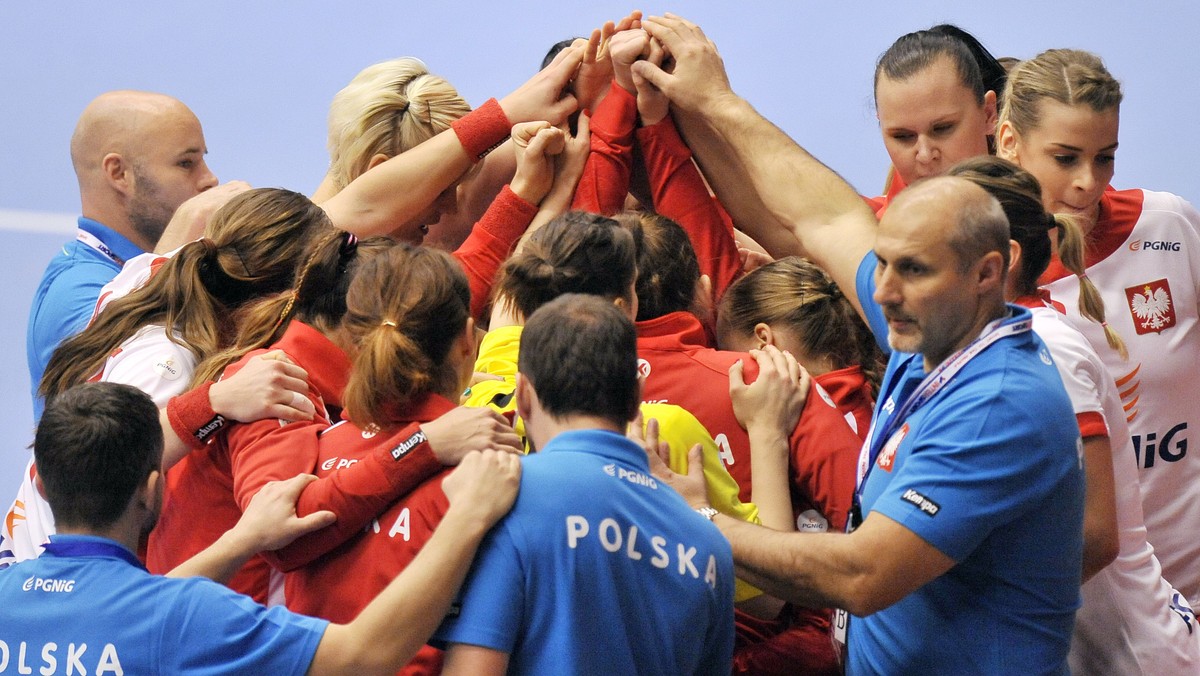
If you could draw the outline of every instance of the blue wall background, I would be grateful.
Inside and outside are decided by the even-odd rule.
[[[171,93],[192,107],[204,124],[212,170],[221,178],[311,192],[326,168],[324,120],[330,97],[365,65],[396,56],[416,55],[458,87],[472,105],[514,89],[534,71],[549,45],[627,13],[631,6],[607,0],[578,3],[427,2],[254,2],[219,0],[204,2],[38,3],[10,0],[0,4],[0,271],[6,282],[0,345],[11,357],[0,371],[0,399],[8,413],[0,423],[0,509],[6,508],[30,439],[31,418],[24,355],[24,332],[30,297],[46,261],[72,230],[79,199],[68,156],[68,140],[80,111],[96,94],[120,87]],[[1153,187],[1199,199],[1197,112],[1200,108],[1200,11],[1188,2],[912,2],[720,2],[709,0],[641,7],[649,12],[675,11],[699,23],[721,50],[736,91],[864,193],[878,194],[888,165],[870,103],[874,59],[900,34],[950,20],[977,35],[998,56],[1029,57],[1048,47],[1076,47],[1098,52],[1126,88],[1115,185]]]

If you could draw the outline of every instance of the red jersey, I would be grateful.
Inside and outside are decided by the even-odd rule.
[[[710,349],[703,345],[704,329],[691,313],[678,312],[638,323],[639,370],[645,375],[643,395],[647,400],[684,406],[704,424],[717,443],[727,468],[740,486],[740,499],[749,502],[751,490],[749,438],[736,419],[728,393],[728,370],[739,359],[743,361],[747,380],[757,378],[757,364],[748,354]],[[793,510],[799,531],[844,531],[852,503],[858,452],[862,443],[829,397],[814,383],[789,442]],[[803,662],[816,673],[837,669],[837,658],[830,639],[830,611],[794,608],[779,622],[763,621],[738,612],[736,618],[738,640],[734,667],[747,673],[782,665],[791,670]]]
[[[861,440],[865,441],[873,415],[875,402],[870,385],[860,366],[851,366],[846,368],[828,372],[813,378],[829,395],[837,406],[846,416],[847,421]]]
[[[905,181],[893,170],[891,173],[891,179],[887,186],[887,190],[885,194],[881,196],[871,198],[867,197],[862,197],[875,214],[877,219],[882,217],[893,199],[906,187]]]
[[[739,358],[745,365],[745,376],[751,380],[757,376],[757,363],[745,353],[716,350],[703,346],[703,327],[691,313],[678,312],[637,323],[640,367],[645,376],[644,400],[679,405],[693,413],[710,432],[721,449],[723,461],[741,488],[740,498],[748,503],[751,491],[749,439],[746,432],[737,421],[728,394],[728,370]],[[830,530],[843,531],[850,508],[855,478],[855,465],[861,442],[828,396],[814,385],[806,402],[796,428],[790,436],[792,484],[795,490],[794,505],[798,512],[815,509],[826,520]]]
[[[287,575],[285,583],[287,606],[293,611],[339,623],[349,622],[410,563],[430,537],[449,507],[449,503],[441,489],[442,478],[451,470],[444,469],[392,504],[341,546]],[[346,421],[321,432],[316,476],[331,479],[376,455],[381,446],[380,437]],[[438,395],[430,395],[412,406],[394,421],[400,426],[431,421],[452,409],[454,404]],[[442,652],[426,645],[402,673],[415,675],[440,673]],[[383,447],[390,450],[392,442],[385,440]]]
[[[732,222],[719,203],[710,193],[670,115],[656,124],[634,130],[637,117],[636,98],[614,82],[591,118],[591,152],[575,194],[573,208],[609,215],[622,211],[629,186],[635,134],[645,163],[655,212],[676,222],[687,232],[697,257],[701,273],[709,275],[713,284],[714,302],[720,299],[726,289],[742,272]]]
[[[281,339],[269,349],[279,349],[309,373],[309,397],[318,413],[313,420],[288,423],[275,419],[233,425],[203,449],[194,451],[168,472],[167,490],[159,523],[149,538],[146,566],[154,573],[165,573],[213,543],[240,518],[242,509],[265,483],[315,471],[318,457],[318,433],[329,426],[332,417],[326,406],[339,409],[350,363],[343,352],[318,331],[294,319]],[[285,571],[307,563],[352,536],[398,497],[441,468],[415,424],[388,437],[400,445],[383,449],[368,462],[356,463],[354,471],[316,481],[306,486],[297,503],[297,514],[304,515],[323,509],[333,510],[339,518],[334,525],[303,537],[282,549],[253,557],[229,582],[229,587],[265,603],[271,600],[271,564]],[[257,350],[225,370],[232,375],[252,357],[267,350]],[[393,454],[412,439],[420,439],[401,453]]]

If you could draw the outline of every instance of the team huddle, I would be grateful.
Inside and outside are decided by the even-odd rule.
[[[77,236],[50,263],[33,300],[26,345],[38,425],[31,458],[0,528],[0,673],[475,673],[814,674],[988,673],[1189,674],[1200,672],[1200,638],[1192,605],[1200,600],[1198,459],[1187,453],[1200,380],[1178,377],[1200,348],[1200,213],[1178,195],[1112,188],[1122,89],[1095,54],[1052,48],[1028,60],[996,59],[973,36],[949,24],[903,35],[880,55],[873,84],[879,124],[892,164],[883,196],[863,196],[734,93],[715,45],[687,19],[633,14],[552,48],[539,72],[515,91],[472,110],[451,85],[411,57],[370,65],[334,96],[329,116],[330,170],[313,196],[215,179],[199,121],[179,100],[153,92],[108,91],[85,108],[69,144],[83,204]]]

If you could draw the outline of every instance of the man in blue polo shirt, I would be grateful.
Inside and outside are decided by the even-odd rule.
[[[297,615],[280,606],[267,609],[221,585],[191,575],[227,579],[256,551],[283,546],[299,535],[330,523],[334,514],[322,511],[297,519],[293,503],[310,476],[267,485],[255,496],[241,522],[209,548],[164,577],[149,574],[134,555],[139,541],[155,523],[162,505],[162,435],[156,407],[148,396],[131,386],[88,382],[55,397],[38,426],[35,441],[39,475],[59,528],[41,557],[16,564],[0,573],[0,673],[260,674],[390,674],[402,667],[433,632],[468,568],[475,549],[490,526],[509,509],[519,483],[520,463],[512,453],[472,452],[442,484],[451,507],[417,558],[349,624],[339,625]]]
[[[167,95],[134,91],[114,91],[100,95],[85,108],[72,137],[70,147],[73,166],[79,183],[82,211],[76,236],[50,262],[34,295],[27,332],[27,355],[36,419],[44,406],[36,393],[44,369],[58,343],[86,327],[103,285],[112,280],[127,260],[154,249],[176,209],[188,199],[218,184],[205,162],[206,146],[199,120],[183,103]]]
[[[1074,612],[1078,606],[1081,565],[1083,481],[1077,423],[1047,350],[1030,330],[1029,312],[1004,304],[1004,284],[1010,253],[1007,219],[994,199],[973,184],[955,178],[933,178],[913,185],[897,196],[879,224],[854,190],[732,92],[714,46],[693,23],[671,16],[647,18],[642,25],[677,58],[670,74],[645,61],[635,65],[639,73],[668,94],[697,156],[734,218],[774,255],[807,255],[827,270],[852,300],[893,351],[859,467],[857,529],[849,534],[784,534],[718,517],[714,520],[731,541],[741,575],[772,594],[814,607],[840,607],[849,611],[847,673],[1065,673]],[[695,506],[704,503],[693,476],[680,486]]]
[[[733,646],[733,569],[729,547],[715,527],[686,505],[673,490],[651,477],[644,449],[624,437],[625,426],[636,416],[640,399],[635,331],[632,322],[610,302],[595,296],[565,295],[539,309],[528,321],[521,338],[516,399],[530,439],[539,452],[524,459],[520,496],[510,515],[500,522],[486,540],[456,607],[434,637],[447,645],[444,671],[448,674],[553,673],[594,674],[604,673],[729,674]]]

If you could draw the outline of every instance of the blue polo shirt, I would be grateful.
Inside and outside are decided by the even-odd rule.
[[[729,674],[733,645],[733,567],[730,546],[716,527],[687,506],[677,493],[651,476],[644,450],[617,433],[597,430],[562,432],[537,454],[524,457],[520,492],[512,511],[487,536],[457,603],[434,637],[438,644],[467,643],[509,653],[509,673],[599,674],[604,673],[672,674]]]
[[[1081,448],[1075,416],[1048,350],[1033,331],[1000,339],[973,358],[946,386],[897,426],[872,464],[863,488],[863,515],[876,511],[896,521],[956,561],[956,566],[890,607],[850,623],[848,673],[1065,673],[1075,610],[1079,607],[1084,486]],[[926,375],[921,355],[892,353],[875,413],[875,428],[880,431]],[[859,276],[859,297],[869,314],[883,318],[872,298],[874,276],[864,279],[865,260]],[[1028,318],[1029,311],[1010,305],[1014,320]]]
[[[41,556],[0,571],[0,606],[3,610],[0,633],[0,673],[252,674],[306,674],[328,622],[291,613],[282,607],[268,608],[204,578],[172,579],[149,574],[130,551],[106,537],[54,535]]]
[[[35,292],[28,323],[26,346],[35,421],[39,419],[45,404],[36,393],[43,373],[54,350],[62,341],[85,328],[93,312],[102,287],[113,279],[121,269],[122,263],[82,241],[76,239],[67,243],[49,263]],[[124,236],[94,220],[80,216],[78,223],[79,229],[94,236],[120,261],[127,261],[144,252]]]

